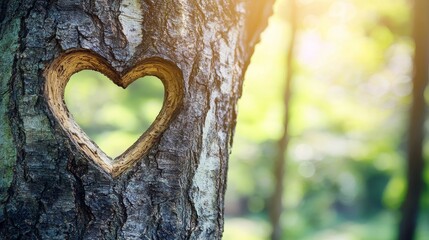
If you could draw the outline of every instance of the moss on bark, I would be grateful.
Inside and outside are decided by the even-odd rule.
[[[18,48],[18,43],[20,27],[20,19],[15,19],[3,28],[0,41],[0,88],[0,164],[0,204],[2,204],[7,196],[7,191],[13,179],[13,166],[15,165],[16,157],[16,148],[14,144],[11,126],[8,115],[9,111],[8,110],[11,96],[9,87],[8,85],[12,78],[12,71],[16,52]],[[3,211],[2,205],[0,205],[0,222]]]

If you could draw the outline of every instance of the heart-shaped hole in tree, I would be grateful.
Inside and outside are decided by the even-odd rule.
[[[110,157],[115,158],[121,154],[136,141],[150,126],[161,110],[164,98],[164,88],[160,79],[154,76],[147,76],[137,79],[125,89],[120,87],[115,84],[103,74],[93,70],[83,70],[72,75],[65,89],[65,101],[68,109],[76,121],[88,136]]]
[[[182,72],[174,63],[157,57],[153,57],[139,61],[129,68],[121,72],[117,72],[106,59],[88,50],[74,50],[62,54],[51,63],[44,72],[45,80],[44,92],[46,101],[51,112],[57,123],[68,137],[74,146],[77,150],[95,163],[103,170],[113,177],[117,177],[143,158],[157,141],[168,127],[178,112],[183,101],[184,93],[184,84]],[[155,76],[161,80],[165,90],[163,104],[161,110],[151,125],[130,147],[117,157],[113,159],[110,157],[95,144],[75,121],[66,107],[64,97],[65,88],[73,74],[83,70],[94,70],[99,72],[106,76],[114,83],[122,88],[126,88],[138,79],[147,76]]]

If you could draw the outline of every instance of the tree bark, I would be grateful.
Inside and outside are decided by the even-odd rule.
[[[220,239],[223,231],[223,210],[227,165],[236,119],[236,103],[241,94],[243,76],[254,48],[272,10],[272,1],[208,0],[200,1],[182,0],[176,1],[96,0],[43,0],[2,0],[0,6],[0,237],[6,239]],[[149,58],[163,59],[176,65],[183,75],[183,100],[174,118],[147,153],[128,170],[114,178],[105,172],[72,142],[50,109],[44,91],[46,81],[44,73],[56,58],[71,50],[85,50],[101,57],[119,74]]]
[[[414,64],[413,90],[412,95],[412,103],[410,111],[407,160],[408,169],[407,170],[407,190],[404,202],[401,211],[402,216],[399,227],[398,236],[398,240],[405,240],[414,239],[418,218],[420,198],[424,182],[423,177],[424,164],[423,151],[424,131],[425,113],[426,105],[424,96],[424,92],[427,85],[429,74],[428,70],[429,64],[429,24],[428,26],[429,18],[427,12],[429,9],[429,3],[425,0],[414,0],[414,39],[415,43]]]

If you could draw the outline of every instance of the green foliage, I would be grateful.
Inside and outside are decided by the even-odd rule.
[[[152,123],[158,114],[163,104],[163,96],[164,92],[162,82],[157,78],[152,76],[148,76],[138,79],[128,86],[125,90],[117,86],[106,77],[100,73],[89,70],[84,70],[73,75],[70,80],[66,88],[65,99],[68,108],[75,119],[91,139],[95,141],[98,146],[111,157],[115,157],[119,155],[135,142],[140,136]]]

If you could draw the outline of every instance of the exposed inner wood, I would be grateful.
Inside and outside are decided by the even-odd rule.
[[[51,65],[46,69],[45,74],[46,81],[45,88],[45,94],[49,107],[61,126],[75,146],[91,159],[102,169],[114,178],[133,166],[137,161],[143,157],[158,139],[167,127],[181,105],[183,97],[183,78],[180,70],[173,64],[165,60],[158,58],[152,58],[144,60],[137,64],[131,69],[122,73],[117,73],[105,59],[87,50],[76,50],[64,54],[55,59]],[[138,78],[150,75],[158,77],[162,81],[165,90],[164,101],[161,111],[148,129],[140,136],[138,140],[123,153],[114,159],[112,159],[99,148],[87,135],[80,127],[72,117],[65,104],[64,97],[65,88],[71,76],[77,72],[88,69],[97,71],[107,76],[117,85],[125,88]]]

